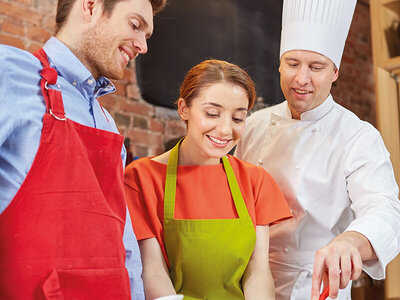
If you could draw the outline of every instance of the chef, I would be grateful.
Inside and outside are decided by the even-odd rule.
[[[388,152],[379,133],[374,127],[335,102],[330,93],[331,85],[338,77],[341,58],[357,0],[284,0],[283,7],[280,59],[281,88],[286,100],[280,104],[255,112],[247,121],[246,130],[237,147],[236,154],[241,159],[264,167],[275,179],[286,197],[294,218],[270,227],[270,264],[275,283],[277,300],[294,300],[317,299],[323,285],[330,287],[329,297],[339,299],[350,299],[351,280],[358,278],[362,270],[375,279],[384,279],[386,266],[400,251],[400,203],[398,199],[398,190]]]
[[[100,105],[96,98],[116,90],[109,79],[120,79],[128,62],[139,54],[144,54],[147,50],[146,38],[151,35],[153,28],[153,14],[162,8],[165,0],[115,0],[59,0],[56,19],[57,33],[34,56],[28,52],[4,45],[0,46],[0,270],[0,299],[32,300],[39,299],[144,299],[139,251],[127,212],[123,184],[123,174],[126,152],[123,146],[123,139],[110,115]]]

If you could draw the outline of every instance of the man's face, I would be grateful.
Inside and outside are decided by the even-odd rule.
[[[146,39],[150,37],[153,31],[153,13],[151,3],[147,0],[125,0],[117,3],[113,8],[111,16],[97,10],[98,17],[95,16],[89,29],[84,34],[80,47],[80,51],[84,63],[95,78],[103,76],[113,79],[118,79],[122,78],[124,71],[130,60],[139,55],[147,52],[147,44]]]
[[[282,91],[287,101],[292,114],[292,118],[296,119],[300,119],[301,113],[311,110],[323,103],[328,96],[330,92],[332,84],[338,77],[338,71],[332,61],[323,55],[314,52],[302,50],[295,50],[287,52],[282,56],[279,69],[281,86]]]

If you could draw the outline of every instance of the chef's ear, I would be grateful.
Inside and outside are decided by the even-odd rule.
[[[332,82],[335,82],[337,79],[339,75],[339,71],[336,67],[335,65],[333,80],[332,78]]]
[[[178,109],[177,109],[180,116],[182,120],[187,121],[189,117],[189,108],[186,103],[185,99],[181,98],[180,97],[177,103]]]

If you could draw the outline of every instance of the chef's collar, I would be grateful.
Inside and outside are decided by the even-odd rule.
[[[329,93],[329,95],[325,101],[318,106],[311,110],[303,112],[300,116],[300,120],[303,121],[314,121],[319,119],[326,115],[333,107],[334,105],[334,101],[331,95]],[[287,104],[286,106],[286,113],[291,119],[292,115],[290,109]]]
[[[93,96],[98,97],[115,91],[115,87],[110,80],[102,76],[95,80],[89,71],[76,56],[72,53],[68,47],[55,37],[51,37],[46,43],[43,48],[50,59],[51,63],[55,67],[59,74],[63,77],[72,85],[78,89],[84,94],[85,98],[91,99]]]

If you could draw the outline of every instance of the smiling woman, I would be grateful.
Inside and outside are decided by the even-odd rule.
[[[191,69],[187,74],[180,89],[180,97],[177,103],[179,116],[187,123],[187,135],[171,150],[157,157],[136,160],[126,168],[125,185],[129,211],[132,215],[133,227],[139,242],[143,266],[143,275],[146,297],[150,299],[177,293],[183,294],[186,299],[267,299],[273,299],[274,289],[268,261],[269,224],[292,217],[287,205],[274,180],[261,168],[249,164],[227,154],[236,144],[243,132],[248,109],[253,106],[255,98],[254,83],[246,72],[234,64],[217,60],[206,60]]]
[[[188,133],[181,146],[181,164],[217,164],[220,158],[226,155],[236,144],[238,139],[243,133],[247,111],[253,107],[255,99],[255,88],[252,80],[247,73],[235,65],[220,60],[207,60],[190,69],[180,88],[180,98],[177,102],[178,112],[181,117],[188,125]]]

